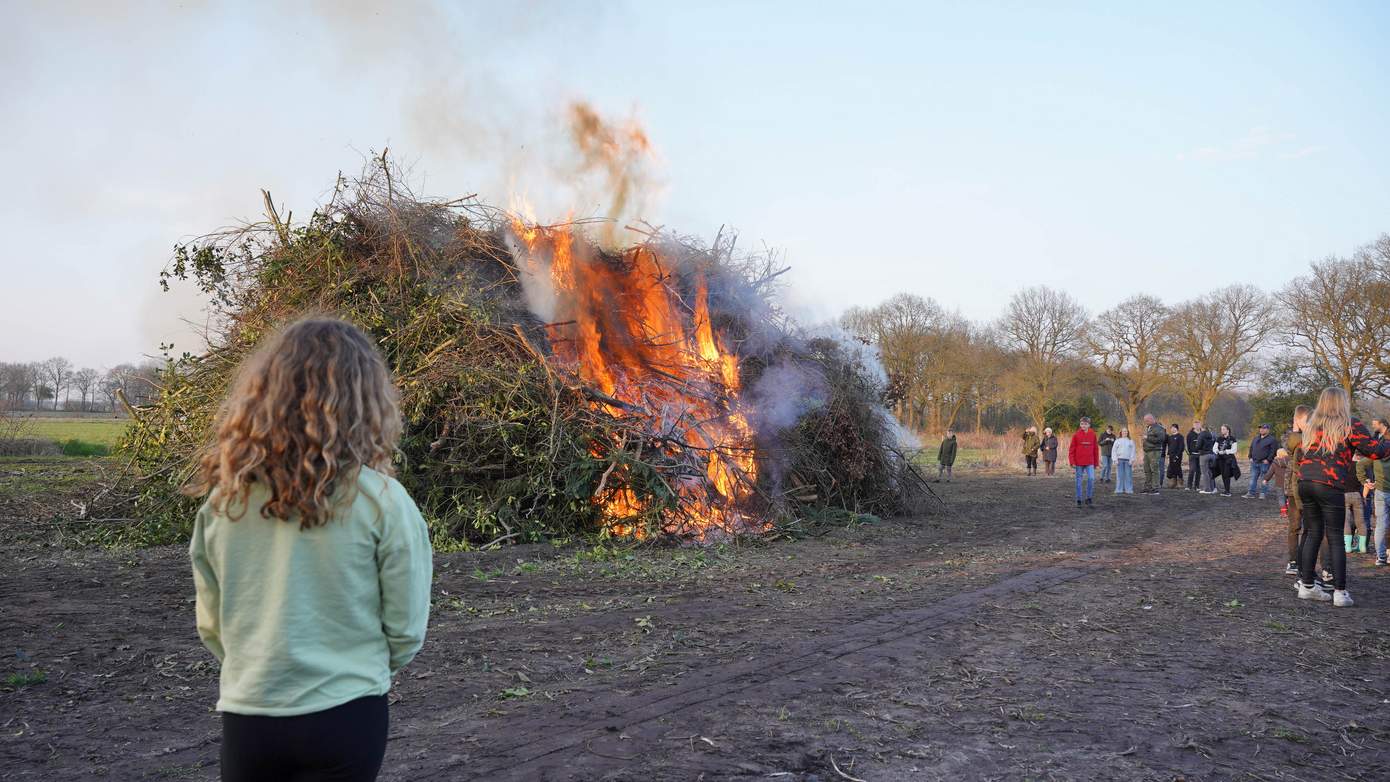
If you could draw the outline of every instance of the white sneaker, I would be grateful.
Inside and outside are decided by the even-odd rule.
[[[1350,607],[1354,605],[1354,601],[1347,590],[1336,590],[1333,594],[1333,602],[1335,607]]]
[[[1305,585],[1300,582],[1297,586],[1298,596],[1299,599],[1309,599],[1324,602],[1333,600],[1333,596],[1317,586],[1311,586]]]

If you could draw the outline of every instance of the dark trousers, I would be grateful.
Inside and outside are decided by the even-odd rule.
[[[1346,555],[1342,532],[1342,527],[1345,516],[1345,494],[1341,489],[1314,482],[1301,480],[1297,485],[1302,506],[1304,533],[1299,560],[1299,578],[1305,584],[1313,584],[1315,573],[1314,569],[1322,542],[1326,541],[1328,547],[1324,555],[1324,566],[1329,565],[1334,578],[1334,588],[1341,590],[1346,588]]]
[[[1195,454],[1189,454],[1188,459],[1188,472],[1186,481],[1186,485],[1188,489],[1196,490],[1201,488],[1200,477],[1200,456]]]
[[[376,779],[383,761],[389,721],[386,695],[361,698],[324,711],[289,717],[239,715],[224,712],[222,716],[221,777],[224,782],[252,782],[264,780],[291,780],[299,782],[371,782]]]

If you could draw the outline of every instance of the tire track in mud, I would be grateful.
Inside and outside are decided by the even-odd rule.
[[[792,678],[855,656],[870,658],[900,653],[887,647],[926,634],[969,617],[980,606],[990,602],[1032,594],[1085,577],[1103,567],[1092,554],[1058,565],[1023,572],[976,590],[955,594],[931,605],[890,611],[852,624],[831,636],[796,643],[770,663],[765,658],[712,669],[692,671],[679,685],[629,697],[614,694],[568,710],[562,715],[537,715],[518,725],[499,726],[504,735],[488,737],[486,752],[411,777],[418,779],[530,779],[571,776],[564,771],[572,749],[582,752],[595,740],[648,732],[644,727],[666,718],[695,712],[699,707],[774,686],[782,696],[820,689],[824,682]]]

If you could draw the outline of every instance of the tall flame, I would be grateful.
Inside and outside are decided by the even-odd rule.
[[[616,416],[645,415],[652,417],[651,436],[672,435],[705,459],[704,479],[682,479],[674,488],[691,525],[667,520],[664,530],[703,536],[714,530],[735,532],[752,524],[741,514],[756,474],[751,425],[736,405],[741,388],[738,359],[715,327],[710,314],[708,280],[698,272],[689,302],[682,299],[669,265],[650,244],[626,250],[619,259],[600,257],[567,226],[541,227],[520,217],[513,217],[513,232],[522,249],[523,273],[553,286],[556,303],[555,318],[546,330],[556,359],[604,397],[595,403]],[[612,533],[641,536],[644,531],[632,521],[647,509],[620,476],[597,498]]]

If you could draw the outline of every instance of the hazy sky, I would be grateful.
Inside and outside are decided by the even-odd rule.
[[[196,347],[178,326],[180,316],[198,318],[196,296],[159,293],[156,276],[177,241],[260,214],[262,187],[303,218],[343,172],[358,172],[365,154],[389,146],[430,196],[479,195],[504,206],[512,191],[526,191],[543,210],[599,214],[604,208],[565,174],[560,115],[568,101],[584,98],[611,116],[641,120],[659,151],[660,197],[650,202],[649,221],[708,238],[723,224],[739,229],[744,246],[783,250],[792,306],[812,320],[905,291],[928,295],[974,319],[992,318],[1015,288],[1040,283],[1066,288],[1096,312],[1140,290],[1174,300],[1236,281],[1276,289],[1315,258],[1344,253],[1390,229],[1390,3],[975,3],[394,3],[380,13],[366,4],[0,2],[0,139],[8,182],[0,198],[0,360],[38,360],[57,353],[96,367],[139,358],[172,337],[181,349]]]

